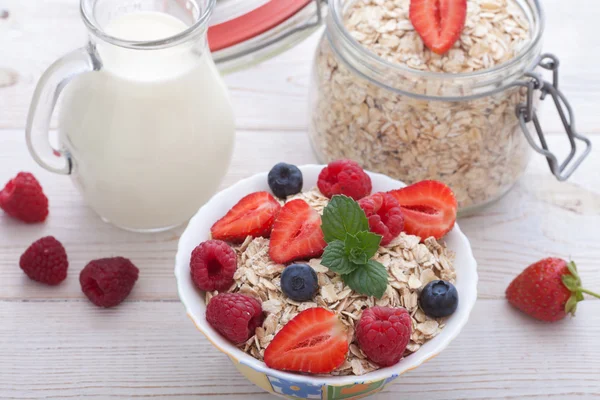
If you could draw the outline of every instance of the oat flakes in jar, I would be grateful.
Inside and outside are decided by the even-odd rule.
[[[541,40],[545,24],[538,0],[467,0],[465,23],[450,48],[439,54],[429,49],[410,19],[411,0],[329,0],[329,12],[326,23],[327,28],[317,49],[312,73],[310,111],[310,137],[317,156],[323,163],[346,157],[360,162],[365,168],[392,176],[409,184],[424,179],[445,181],[455,191],[462,212],[468,212],[497,200],[510,189],[524,172],[533,149],[547,158],[552,173],[560,180],[566,180],[591,150],[590,140],[576,133],[570,106],[558,88],[558,60],[553,55],[541,55]],[[548,150],[536,112],[540,100],[551,96],[563,122],[572,150],[567,159],[560,161]],[[541,77],[544,72],[551,77],[550,83]],[[576,146],[580,140],[583,145],[578,153]],[[432,1],[412,0],[421,3],[436,3]]]

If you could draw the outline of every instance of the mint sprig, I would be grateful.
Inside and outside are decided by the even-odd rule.
[[[371,259],[378,250],[382,237],[369,231],[369,225],[367,217],[356,201],[346,196],[338,195],[333,197],[324,210],[321,225],[325,240],[328,244],[322,257],[321,264],[341,275],[344,282],[355,291],[369,296],[382,297],[387,287],[388,277],[385,267],[377,261]]]
[[[383,236],[372,233],[368,231],[363,231],[353,235],[347,234],[345,241],[345,249],[348,253],[349,250],[359,250],[367,259],[361,264],[365,264],[369,259],[374,256],[378,249]]]
[[[353,263],[347,255],[345,249],[345,243],[336,239],[326,247],[322,257],[321,264],[327,267],[331,270],[341,275],[349,274],[359,267],[360,264]]]
[[[387,270],[382,264],[374,260],[369,260],[368,263],[348,274],[342,276],[343,281],[352,289],[360,293],[370,296],[381,298],[387,288],[388,278]]]
[[[325,208],[323,212],[322,221],[322,229],[326,243],[329,243],[335,240],[345,241],[347,234],[355,235],[360,232],[369,230],[369,226],[367,218],[364,212],[352,198],[341,195],[335,195]]]

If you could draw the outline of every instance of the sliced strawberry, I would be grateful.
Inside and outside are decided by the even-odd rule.
[[[212,239],[234,242],[241,242],[245,240],[247,236],[258,237],[262,236],[267,237],[270,235],[273,223],[281,207],[280,203],[268,192],[256,192],[248,195],[243,198],[222,218],[215,223],[211,228]]]
[[[321,216],[307,203],[299,198],[288,202],[283,206],[273,225],[271,236],[269,254],[271,259],[276,262],[283,264],[294,260],[311,258],[321,256],[326,245],[321,227]]]
[[[318,374],[331,373],[345,361],[349,346],[347,332],[345,326],[334,313],[322,308],[310,308],[300,313],[285,325],[277,334],[265,350],[264,359],[267,366],[274,369],[280,370]]]
[[[434,52],[441,55],[447,52],[460,37],[466,21],[467,5],[466,0],[411,0],[409,11],[410,19],[415,29],[422,39],[425,45]]]
[[[451,189],[441,182],[430,180],[426,180],[414,184],[401,189],[390,191],[389,193],[394,196],[400,205],[404,218],[404,231],[409,234],[419,236],[423,239],[432,236],[438,239],[442,237],[452,229],[456,220],[457,210],[457,201]]]

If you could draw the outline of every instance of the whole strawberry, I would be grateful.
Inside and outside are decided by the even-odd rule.
[[[510,283],[506,291],[506,296],[510,304],[528,315],[543,321],[553,322],[562,319],[568,314],[575,315],[576,308],[578,302],[584,300],[583,292],[600,298],[600,295],[583,288],[574,262],[570,262],[557,258],[546,258],[528,267]]]

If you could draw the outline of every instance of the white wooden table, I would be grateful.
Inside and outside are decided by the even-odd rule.
[[[0,0],[0,185],[21,170],[31,171],[40,179],[51,202],[50,217],[46,224],[27,226],[0,215],[0,399],[139,398],[270,399],[238,374],[225,356],[213,349],[187,318],[177,297],[173,268],[176,245],[182,229],[150,236],[126,233],[101,222],[84,204],[67,177],[51,175],[38,167],[28,155],[23,138],[25,118],[33,88],[42,71],[58,56],[82,44],[86,38],[76,0]],[[530,263],[546,256],[573,257],[578,263],[585,285],[600,290],[600,153],[596,150],[567,183],[558,183],[551,175],[544,160],[536,155],[526,174],[509,195],[488,209],[458,222],[470,239],[480,268],[479,300],[463,333],[440,356],[397,380],[375,399],[516,398],[600,398],[600,301],[590,299],[582,303],[577,317],[551,325],[538,323],[510,309],[503,295],[509,280]],[[223,187],[270,167],[280,160],[301,164],[315,162],[306,134],[309,74],[316,35],[293,50],[253,68],[226,77],[235,105],[238,132],[236,153]],[[545,49],[561,56],[561,83],[577,113],[579,130],[591,136],[596,149],[600,148],[600,81],[598,73],[600,3],[595,0],[544,0],[548,18]],[[81,293],[77,276],[89,259],[116,255],[128,256],[141,268],[141,277],[127,302],[112,310],[96,309]],[[58,287],[47,287],[28,280],[18,266],[19,256],[30,243],[45,235],[54,235],[66,246],[70,261],[69,278]],[[558,121],[547,108],[543,115],[551,146],[564,148],[566,143]]]

